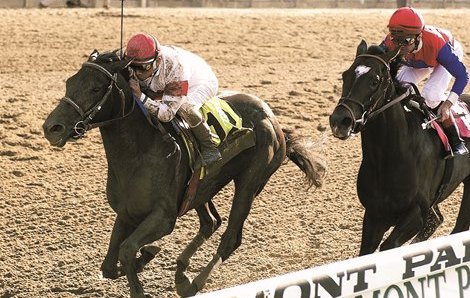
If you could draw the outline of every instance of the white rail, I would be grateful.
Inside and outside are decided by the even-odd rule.
[[[457,298],[470,297],[470,232],[465,232],[399,248],[334,263],[315,268],[309,269],[214,292],[198,295],[197,298],[328,298],[332,297],[369,298]]]

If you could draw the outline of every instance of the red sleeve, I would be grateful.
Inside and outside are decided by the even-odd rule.
[[[174,96],[186,96],[188,93],[188,81],[173,81],[175,82],[171,82],[165,86],[164,93],[165,95]]]

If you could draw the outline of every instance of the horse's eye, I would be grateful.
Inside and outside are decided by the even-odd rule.
[[[98,92],[102,89],[99,87],[94,87],[92,90],[92,91],[97,93]]]
[[[370,82],[370,84],[371,88],[376,89],[380,82],[381,81],[377,78],[373,78]]]

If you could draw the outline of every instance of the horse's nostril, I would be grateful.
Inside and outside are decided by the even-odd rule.
[[[65,127],[63,125],[57,124],[49,128],[49,132],[53,134],[61,134],[65,131]]]

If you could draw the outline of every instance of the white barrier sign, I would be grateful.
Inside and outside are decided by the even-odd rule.
[[[465,232],[399,248],[321,266],[235,287],[196,296],[200,298],[320,298],[339,297],[362,298],[459,298],[470,297],[470,232]]]

